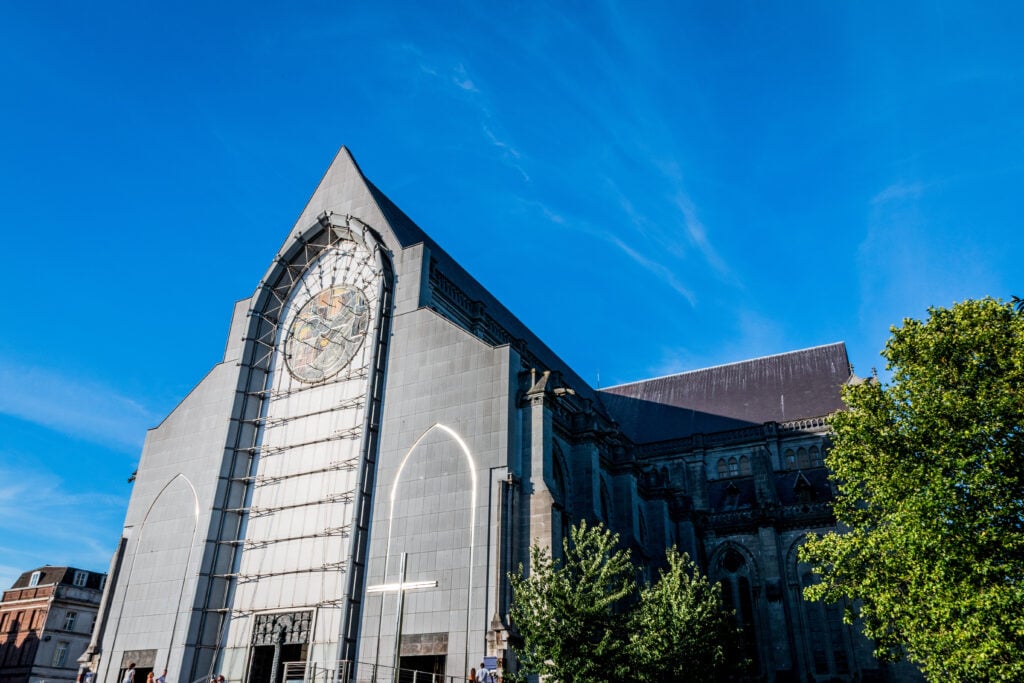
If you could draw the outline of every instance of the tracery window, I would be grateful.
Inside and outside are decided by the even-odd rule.
[[[747,476],[752,474],[750,458],[748,456],[744,455],[739,458],[739,467],[741,475]]]
[[[797,451],[797,464],[800,469],[805,469],[810,467],[810,461],[808,455],[807,449],[803,447],[799,447]]]
[[[786,469],[791,470],[796,468],[796,456],[793,449],[787,448],[784,453],[784,457]]]
[[[734,457],[730,457],[728,464],[728,468],[729,476],[739,476],[739,465],[737,459]]]
[[[823,457],[821,452],[817,446],[811,446],[809,450],[811,465],[813,467],[819,467],[823,466]]]
[[[727,464],[724,458],[718,460],[717,466],[718,478],[725,478],[728,474]]]
[[[757,636],[755,628],[754,605],[751,588],[751,569],[743,555],[734,548],[729,548],[722,555],[718,563],[718,572],[722,589],[723,606],[727,612],[734,612],[737,624],[740,628],[742,641],[745,653],[752,663],[752,673],[758,673],[760,668],[757,647]]]

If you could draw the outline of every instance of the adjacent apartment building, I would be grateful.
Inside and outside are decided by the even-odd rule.
[[[0,683],[71,683],[79,677],[78,658],[88,647],[107,575],[71,567],[46,566],[23,573],[3,595],[0,605]]]

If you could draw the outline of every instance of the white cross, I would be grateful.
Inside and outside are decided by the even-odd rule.
[[[420,581],[406,582],[406,567],[407,553],[402,552],[400,558],[400,577],[399,582],[374,585],[366,588],[366,593],[374,593],[397,592],[397,600],[393,680],[397,683],[399,670],[400,644],[404,604],[404,596],[406,591],[438,587],[438,581]],[[375,669],[373,677],[377,675]]]

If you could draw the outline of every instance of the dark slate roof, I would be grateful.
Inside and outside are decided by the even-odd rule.
[[[601,389],[602,400],[609,412],[634,442],[647,443],[683,437],[698,433],[706,434],[774,422],[783,422],[827,415],[844,408],[840,397],[840,386],[850,381],[852,374],[844,343],[837,343],[818,347]]]
[[[99,590],[104,574],[80,569],[74,567],[45,565],[25,572],[16,580],[11,589],[25,588],[29,587],[32,574],[36,571],[40,571],[40,578],[37,585],[63,584],[72,585],[75,571],[86,571],[88,575],[87,582],[85,587]]]

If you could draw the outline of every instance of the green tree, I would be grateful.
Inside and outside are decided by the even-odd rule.
[[[600,526],[588,527],[584,521],[579,527],[573,527],[563,543],[563,561],[553,560],[547,550],[535,545],[531,547],[531,566],[529,576],[510,574],[513,596],[510,619],[524,642],[515,651],[521,667],[518,681],[527,673],[541,674],[554,683],[592,683],[626,681],[628,672],[621,606],[635,590],[635,570],[628,551],[617,549],[618,536]]]
[[[807,599],[852,600],[849,617],[862,616],[865,633],[879,644],[878,655],[907,655],[933,681],[1024,681],[1024,480],[1024,314],[1010,304],[986,299],[930,309],[926,322],[909,319],[893,331],[883,353],[892,376],[889,384],[868,383],[845,388],[844,399],[849,409],[833,416],[834,444],[826,462],[833,471],[839,494],[834,506],[837,519],[849,532],[813,538],[801,549],[801,559],[812,564],[823,582],[805,590]]]
[[[639,602],[630,619],[630,656],[636,682],[674,681],[680,683],[711,683],[736,679],[746,670],[735,619],[723,609],[720,585],[708,581],[686,554],[680,554],[672,547],[667,554],[667,569],[662,572],[657,583],[642,589]]]

